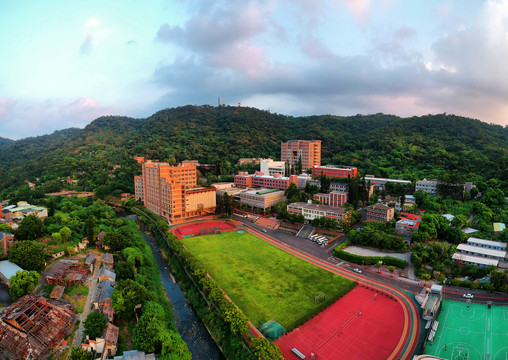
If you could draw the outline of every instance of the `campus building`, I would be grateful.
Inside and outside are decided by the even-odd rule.
[[[148,160],[142,164],[142,177],[135,177],[135,198],[143,201],[145,207],[151,211],[165,218],[170,222],[180,221],[214,212],[216,204],[216,187],[206,186],[197,187],[196,172],[196,164],[192,163],[183,163],[177,166],[171,166],[167,163],[154,162]]]
[[[285,201],[286,199],[284,196],[284,191],[276,189],[258,189],[256,190],[250,190],[240,193],[240,202],[249,206],[262,209],[264,211],[271,208],[277,203],[281,201]]]
[[[300,214],[304,216],[305,220],[311,221],[317,218],[325,217],[338,221],[345,218],[347,214],[345,208],[341,207],[334,207],[326,205],[322,205],[302,202],[295,202],[287,205],[287,209],[289,213],[294,214]]]
[[[273,175],[278,174],[285,176],[285,164],[287,164],[283,161],[275,161],[271,159],[262,159],[260,162],[260,171],[264,174],[271,176],[275,176]]]
[[[321,166],[321,140],[289,140],[291,141],[281,143],[281,161],[286,162],[293,166],[295,166],[301,158],[302,164],[302,170],[307,170],[311,169],[315,166]]]
[[[421,217],[417,215],[406,213],[401,213],[401,219],[396,222],[396,234],[401,236],[412,237],[414,231],[418,229],[421,221]]]
[[[334,207],[340,207],[344,206],[348,199],[348,193],[346,192],[337,191],[333,191],[328,194],[320,193],[315,194],[313,197],[314,200],[321,201],[324,205],[328,205]]]
[[[394,218],[394,208],[389,207],[381,204],[376,204],[370,206],[366,208],[367,214],[367,221],[371,221],[380,222],[386,223]]]
[[[489,265],[498,266],[506,268],[507,266],[507,254],[506,250],[507,244],[505,243],[471,237],[468,239],[466,244],[459,244],[456,249],[458,251],[452,255],[452,260],[459,261],[466,265],[471,264],[480,267],[488,267]]]
[[[328,165],[324,166],[314,166],[312,169],[312,173],[313,177],[317,177],[323,175],[328,177],[343,178],[353,177],[357,176],[357,168],[352,166],[348,166],[341,168],[335,165]]]
[[[330,180],[330,186],[329,191],[334,191],[349,192],[349,184],[347,183],[332,180],[331,182]],[[309,184],[321,188],[321,181],[318,179],[314,179],[309,181]]]
[[[288,177],[284,177],[280,174],[276,174],[273,176],[263,175],[265,174],[261,172],[257,172],[254,174],[249,174],[246,172],[239,172],[234,178],[234,182],[235,186],[242,187],[259,187],[275,189],[281,189],[286,190],[293,182],[298,188],[299,180],[297,175],[292,175]]]
[[[387,183],[391,183],[398,184],[406,185],[411,184],[411,181],[407,180],[392,179],[386,178],[378,178],[372,175],[366,175],[364,178],[366,184],[370,184],[372,186],[377,189],[382,190],[384,189]]]
[[[422,179],[424,180],[417,181],[415,184],[415,192],[419,190],[422,190],[433,196],[437,194],[438,184],[439,184],[438,180],[432,180]]]

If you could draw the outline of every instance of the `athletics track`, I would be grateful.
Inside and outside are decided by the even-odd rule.
[[[391,345],[392,352],[385,356],[381,357],[377,356],[373,358],[394,359],[398,359],[400,354],[400,359],[411,359],[417,345],[420,325],[419,313],[415,303],[402,291],[398,289],[373,280],[358,277],[335,266],[324,261],[317,259],[286,244],[280,242],[274,239],[262,232],[247,226],[240,222],[232,220],[239,227],[244,229],[252,234],[281,249],[313,264],[329,271],[358,282],[360,286],[373,287],[393,296],[395,300],[402,308],[402,317],[397,320],[401,323],[402,331],[399,331],[400,337],[393,348]],[[204,220],[187,224],[178,225],[170,229],[170,232],[175,233],[180,227],[192,225],[208,223],[206,227],[213,226],[217,226],[217,220],[212,222]],[[356,336],[366,336],[364,331],[375,331],[361,325],[361,332],[356,334]],[[355,351],[365,351],[362,356],[355,358],[371,358],[367,354],[368,349],[364,347]],[[370,343],[375,351],[380,342],[375,340]],[[306,328],[307,324],[304,324],[293,332]],[[324,349],[327,344],[316,344],[316,346]],[[287,356],[283,349],[285,345],[281,345],[281,351]],[[230,227],[231,221],[224,221]],[[323,356],[316,359],[328,359]],[[319,320],[319,313],[314,319]],[[348,331],[345,326],[344,335]],[[374,313],[369,313],[370,316],[374,317]],[[353,321],[355,318],[350,318],[349,320]],[[340,347],[335,349],[341,351]],[[326,354],[323,350],[321,354]]]

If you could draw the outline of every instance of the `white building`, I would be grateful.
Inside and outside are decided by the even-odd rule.
[[[471,237],[467,240],[467,244],[470,245],[475,246],[492,249],[502,251],[506,251],[507,247],[507,243],[500,242]]]
[[[415,191],[422,190],[428,192],[426,193],[433,196],[437,194],[438,180],[432,180],[422,179],[424,180],[417,181],[415,185]]]
[[[465,244],[459,244],[457,247],[457,252],[452,255],[452,259],[456,261],[461,261],[465,264],[470,264],[481,267],[486,267],[490,265],[499,266],[499,263],[505,263],[507,259],[507,252],[503,251],[471,244],[479,244],[488,245],[483,242],[478,242],[479,239],[472,238],[471,243]]]
[[[288,204],[287,209],[289,213],[296,214],[302,214],[306,220],[311,220],[323,217],[330,218],[336,221],[343,219],[346,215],[345,208],[323,205],[301,202],[297,202]]]
[[[401,184],[406,185],[411,184],[411,181],[407,180],[392,179],[386,178],[377,178],[374,176],[365,176],[364,180],[367,185],[370,181],[371,186],[372,184],[375,188],[379,189],[383,189],[388,182],[397,184]]]
[[[280,174],[285,177],[285,162],[283,161],[275,161],[269,158],[270,159],[262,159],[260,162],[260,170],[263,174],[271,176],[274,176],[274,174]]]

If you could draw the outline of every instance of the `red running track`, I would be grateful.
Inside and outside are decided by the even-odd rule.
[[[274,343],[278,345],[286,359],[298,359],[291,351],[294,346],[310,360],[311,353],[315,354],[317,360],[338,360],[342,359],[361,360],[365,359],[380,360],[388,359],[399,340],[403,331],[404,317],[403,310],[399,303],[388,296],[359,285],[343,297],[319,314],[289,334],[278,339]]]
[[[201,229],[206,229],[216,227],[220,227],[223,232],[231,231],[235,229],[234,225],[224,221],[202,221],[200,222],[178,225],[171,229],[171,232],[175,235],[180,239],[181,239],[185,236],[191,235],[198,236]]]

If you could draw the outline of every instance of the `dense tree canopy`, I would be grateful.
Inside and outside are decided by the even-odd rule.
[[[25,270],[30,270],[41,271],[45,268],[45,263],[49,255],[46,251],[43,244],[36,241],[27,240],[25,241],[19,241],[14,243],[9,252],[8,258],[11,262],[15,263]]]
[[[44,136],[15,141],[3,147],[0,153],[0,191],[28,179],[40,178],[40,184],[50,183],[58,177],[71,176],[78,180],[78,187],[101,196],[117,195],[123,192],[133,192],[133,175],[140,173],[140,167],[131,157],[138,155],[161,160],[174,164],[185,159],[197,159],[202,163],[217,165],[216,170],[208,172],[213,176],[231,175],[239,157],[271,157],[277,159],[280,155],[280,142],[290,139],[322,139],[322,162],[357,166],[363,174],[371,174],[381,177],[405,178],[411,180],[426,178],[444,178],[447,173],[459,174],[465,179],[477,183],[499,178],[498,188],[508,193],[508,177],[505,172],[508,167],[508,129],[457,116],[442,114],[408,118],[379,114],[346,117],[326,115],[296,118],[245,107],[186,106],[161,111],[146,119],[133,119],[122,117],[101,117],[82,129],[71,129]],[[16,188],[6,190],[4,198],[27,200],[36,195],[26,187],[23,193],[16,194]]]
[[[44,235],[45,229],[43,223],[40,218],[34,215],[29,215],[24,218],[21,222],[18,229],[16,237],[23,240],[34,240]]]
[[[84,334],[89,336],[89,338],[93,340],[102,335],[103,331],[107,327],[108,321],[105,315],[99,312],[90,312],[87,317],[84,323]]]
[[[28,271],[24,270],[22,271],[18,271],[10,280],[9,292],[12,300],[14,301],[31,291],[36,287],[38,283],[40,278],[40,274],[35,271]]]

